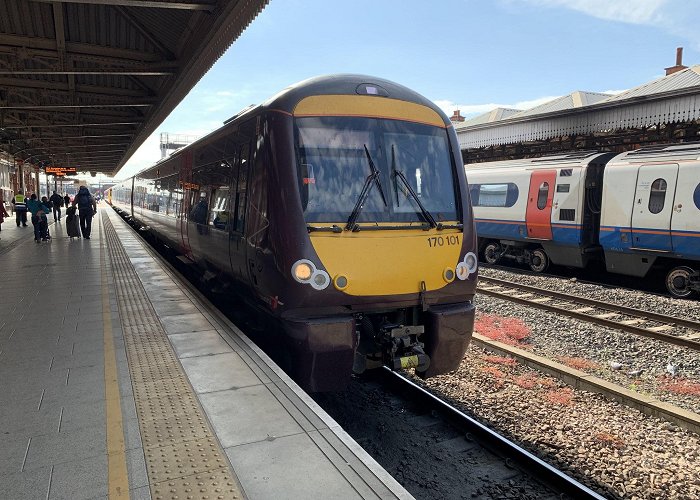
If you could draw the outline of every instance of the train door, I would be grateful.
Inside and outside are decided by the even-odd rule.
[[[657,164],[641,166],[638,171],[637,183],[635,191],[634,206],[632,217],[632,247],[636,248],[663,251],[672,251],[671,228],[671,216],[673,212],[675,193],[678,175],[678,164]]]
[[[700,162],[685,165],[679,169],[675,199],[672,209],[671,228],[672,247],[675,252],[684,254],[688,256],[700,256],[700,248],[698,248],[697,239],[690,232],[696,235],[700,229]]]
[[[251,141],[246,139],[241,145],[236,160],[236,166],[232,182],[231,197],[232,202],[231,211],[232,217],[230,225],[229,252],[233,275],[245,282],[249,281],[248,271],[246,239],[245,239],[248,180],[251,164],[250,151]]]
[[[189,236],[189,215],[194,199],[192,176],[192,153],[188,151],[183,154],[181,161],[180,176],[179,182],[183,197],[179,206],[178,219],[178,229],[180,236],[182,248],[185,256],[191,260],[194,260],[190,245]]]
[[[548,240],[552,239],[551,217],[553,197],[557,171],[555,170],[537,170],[531,172],[530,184],[526,212],[526,222],[528,234],[528,238]]]
[[[574,229],[574,225],[581,215],[579,196],[580,191],[579,187],[583,169],[577,168],[560,169],[554,190],[552,208],[554,212],[553,221],[560,223],[561,239],[569,243],[574,243],[579,244],[581,241],[581,233],[579,229]]]

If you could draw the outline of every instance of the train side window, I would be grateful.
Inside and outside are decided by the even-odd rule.
[[[559,193],[568,193],[570,190],[570,184],[558,184],[556,187],[556,191]]]
[[[471,201],[473,206],[494,207],[499,207],[508,208],[513,206],[517,201],[519,192],[516,184],[512,183],[504,184],[474,184],[470,186]]]
[[[663,210],[665,203],[665,199],[667,187],[667,182],[663,179],[657,179],[652,183],[648,206],[650,213],[657,214]]]
[[[693,198],[695,206],[700,210],[700,182],[696,187],[694,191]]]
[[[549,184],[546,182],[544,182],[539,186],[537,202],[537,208],[542,211],[546,206],[549,190]]]

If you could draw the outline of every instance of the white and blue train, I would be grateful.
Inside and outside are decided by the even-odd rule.
[[[700,291],[700,142],[646,147],[620,154],[580,151],[537,158],[468,164],[466,169],[482,258],[490,264],[503,259],[513,259],[526,264],[535,272],[544,272],[550,263],[583,269],[593,260],[604,260],[608,272],[645,278],[653,271],[663,271],[666,289],[674,297],[687,297]]]

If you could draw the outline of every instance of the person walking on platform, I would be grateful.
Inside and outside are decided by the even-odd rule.
[[[22,190],[19,190],[12,200],[16,217],[16,222],[18,228],[21,223],[23,227],[27,227],[27,210],[26,199],[23,194]]]
[[[84,239],[90,239],[92,218],[97,212],[96,203],[94,198],[90,193],[86,186],[81,186],[73,201],[73,205],[78,207],[81,232]]]
[[[53,203],[45,196],[41,196],[41,202],[47,210],[45,210],[46,218],[52,212],[53,208]],[[46,223],[45,230],[42,226],[42,232],[46,231],[45,232],[45,237],[50,240],[51,239],[50,232],[48,226],[48,221]]]
[[[0,194],[0,232],[2,223],[3,222],[5,217],[9,217],[9,215],[6,210],[5,207],[4,201],[1,191]]]
[[[50,213],[50,209],[40,201],[37,198],[36,194],[32,194],[30,200],[26,203],[27,209],[32,214],[31,221],[34,227],[34,238],[37,243],[41,241],[48,241],[48,236],[47,232],[48,226],[46,213]]]
[[[70,198],[68,194],[66,192],[63,197],[65,208],[66,206],[66,210],[70,205]]]
[[[61,218],[61,207],[64,203],[64,199],[54,190],[52,195],[49,199],[52,204],[54,220],[59,222]]]

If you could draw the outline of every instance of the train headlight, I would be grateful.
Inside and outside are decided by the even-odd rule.
[[[476,256],[473,252],[468,252],[465,256],[464,261],[470,274],[476,272],[478,265],[478,260]]]
[[[462,280],[466,280],[469,276],[469,272],[467,266],[464,262],[459,262],[459,263],[456,267],[456,275],[458,279]]]
[[[317,290],[322,290],[328,287],[330,283],[330,277],[326,271],[320,270],[316,270],[312,275],[310,283],[313,288]]]
[[[475,273],[478,267],[478,261],[476,255],[472,252],[468,252],[462,261],[458,263],[455,270],[457,278],[461,280],[466,280],[469,276],[471,274]]]
[[[347,277],[343,275],[339,275],[334,278],[334,284],[335,288],[341,291],[346,289],[349,283]]]
[[[292,275],[297,282],[304,283],[309,283],[313,275],[316,270],[315,265],[310,261],[305,259],[301,259],[293,264],[292,269]]]
[[[455,278],[455,271],[450,268],[448,268],[443,271],[443,278],[447,283],[451,283]]]

